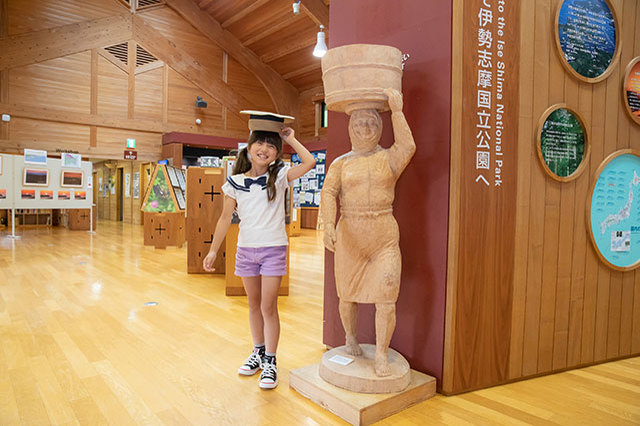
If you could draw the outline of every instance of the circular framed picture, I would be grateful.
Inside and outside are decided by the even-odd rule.
[[[556,46],[560,55],[562,64],[568,72],[576,78],[585,82],[594,83],[604,80],[611,72],[620,54],[620,29],[615,9],[610,0],[563,0],[559,5],[556,14],[554,24]]]
[[[578,112],[564,104],[556,104],[547,109],[541,117],[538,126],[537,149],[538,157],[545,172],[554,179],[561,182],[566,182],[576,179],[586,168],[590,151],[590,146],[584,121]]]
[[[595,180],[592,184],[587,202],[586,218],[592,243],[600,259],[610,267],[616,270],[625,271],[637,268],[640,264],[640,151],[625,149],[613,153],[605,159],[596,171]]]
[[[640,57],[636,57],[631,61],[627,67],[623,83],[623,97],[626,109],[632,119],[638,124],[640,124]]]

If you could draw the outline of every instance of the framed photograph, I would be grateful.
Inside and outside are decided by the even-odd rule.
[[[176,172],[180,174],[180,171],[175,171],[177,170],[172,167],[168,166],[166,168],[171,184],[171,186],[175,187],[179,187],[180,186]]]
[[[86,200],[86,191],[74,191],[74,199],[77,200]]]
[[[34,169],[26,167],[25,166],[23,174],[23,186],[48,186],[48,169]]]
[[[180,169],[177,169],[176,172],[179,184],[180,189],[182,189],[182,191],[186,191],[186,181],[184,173],[184,171]]]
[[[83,171],[73,171],[63,170],[61,173],[61,187],[83,187]]]
[[[185,200],[183,192],[180,189],[176,188],[175,191],[176,201],[177,199],[179,209],[184,210],[185,208]]]
[[[81,163],[82,163],[80,154],[64,153],[63,152],[61,159],[61,166],[64,168],[81,168]]]
[[[58,191],[58,200],[69,200],[71,199],[70,195],[70,191]]]
[[[43,200],[53,200],[53,191],[51,190],[40,190],[40,199]]]
[[[35,199],[35,190],[33,189],[26,189],[28,190],[23,189],[22,191],[21,189],[21,198],[24,199]]]
[[[24,162],[28,164],[47,165],[47,151],[41,150],[24,149]]]
[[[6,189],[0,189],[0,200],[2,200],[6,199]]]

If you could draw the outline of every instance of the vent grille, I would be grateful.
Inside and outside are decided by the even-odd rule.
[[[105,50],[118,59],[126,65],[128,64],[128,42],[124,42],[119,44],[106,47],[105,46]]]
[[[136,53],[137,51],[136,65],[137,67],[141,66],[157,61],[157,58],[156,58],[151,54],[139,45],[137,45]]]
[[[137,8],[140,9],[151,6],[162,4],[164,3],[164,0],[138,0],[138,4]]]

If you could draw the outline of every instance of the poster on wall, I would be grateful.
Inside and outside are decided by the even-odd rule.
[[[130,198],[131,192],[131,175],[127,173],[126,175],[125,173],[125,180],[124,178],[125,184],[125,198]]]
[[[25,166],[23,174],[23,186],[48,186],[48,170],[44,169],[32,169]]]
[[[47,151],[40,150],[24,149],[24,163],[28,164],[45,165],[47,164]]]
[[[640,211],[636,204],[640,198],[640,152],[629,150],[621,150],[610,155],[599,167],[596,179],[591,189],[591,198],[587,205],[587,214],[590,234],[593,245],[601,260],[606,264],[616,270],[631,270],[640,265]]]
[[[6,191],[6,189],[0,189],[0,200],[3,200],[7,198]]]
[[[640,57],[635,57],[630,63],[625,74],[625,78],[623,82],[624,96],[627,111],[635,122],[640,125]],[[0,168],[0,174],[1,172],[1,166]]]
[[[83,187],[83,171],[73,171],[63,170],[61,173],[61,187]]]
[[[74,199],[77,200],[86,200],[86,191],[74,191]]]
[[[82,164],[81,156],[80,154],[64,153],[63,153],[61,157],[61,166],[64,168],[81,168],[81,162]]]
[[[135,199],[139,199],[140,193],[140,173],[136,171],[133,175],[133,198]]]
[[[579,114],[575,111],[563,104],[551,106],[541,117],[541,125],[538,131],[538,155],[544,169],[554,179],[565,182],[577,178],[586,167],[588,160],[589,149],[585,124]]]
[[[24,189],[22,190],[21,191],[21,198],[24,199],[35,199],[35,190],[33,189]]]
[[[605,78],[611,70],[619,52],[619,30],[614,8],[609,0],[564,0],[559,6],[555,28],[556,36],[556,44],[559,49],[563,64],[570,73],[581,80],[594,83]]]
[[[43,200],[53,200],[53,191],[51,190],[40,190],[40,199]]]
[[[70,191],[58,191],[58,200],[70,200]]]

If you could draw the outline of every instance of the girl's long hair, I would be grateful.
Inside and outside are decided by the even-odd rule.
[[[251,163],[248,157],[248,150],[251,145],[259,140],[275,146],[277,150],[277,154],[275,162],[268,167],[267,190],[268,200],[273,201],[276,196],[276,190],[275,183],[279,170],[284,164],[281,158],[282,152],[282,140],[279,134],[275,132],[261,131],[253,131],[248,141],[248,146],[240,151],[236,162],[233,169],[233,174],[240,174],[248,172],[251,168]]]

